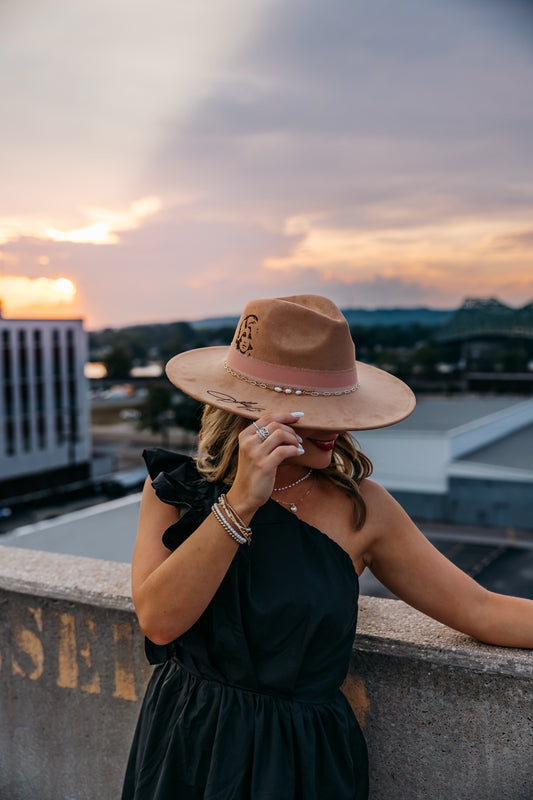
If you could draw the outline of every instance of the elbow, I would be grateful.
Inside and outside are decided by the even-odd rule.
[[[493,616],[494,606],[494,600],[499,596],[494,593],[481,587],[480,588],[478,603],[472,603],[468,623],[461,626],[461,631],[482,643],[492,645],[497,644],[497,636],[495,636],[495,621]]]
[[[179,625],[179,621],[170,618],[164,613],[154,613],[147,610],[137,610],[137,616],[140,628],[143,634],[152,642],[157,645],[166,645],[172,642],[186,631],[188,626]]]

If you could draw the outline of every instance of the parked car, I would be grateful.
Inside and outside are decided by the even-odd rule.
[[[146,468],[136,468],[129,470],[121,471],[102,479],[99,483],[103,493],[111,497],[120,497],[133,492],[141,491],[147,476]]]

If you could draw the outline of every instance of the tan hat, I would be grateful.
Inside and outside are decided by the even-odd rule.
[[[356,361],[355,350],[347,321],[333,302],[321,296],[301,295],[281,298],[254,300],[248,303],[241,317],[230,347],[208,347],[180,353],[168,362],[166,369],[169,379],[184,392],[203,402],[251,419],[257,419],[267,412],[304,411],[302,425],[318,429],[339,431],[379,428],[399,422],[413,411],[416,399],[407,384],[383,370]]]

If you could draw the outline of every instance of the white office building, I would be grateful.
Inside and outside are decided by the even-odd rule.
[[[389,490],[411,515],[419,519],[439,520],[455,524],[487,525],[533,529],[533,399],[504,396],[422,397],[418,398],[417,406],[411,417],[389,428],[353,433],[362,450],[373,460],[375,479]]]
[[[29,494],[60,485],[86,479],[90,469],[90,444],[88,395],[84,369],[87,351],[87,339],[82,320],[36,320],[0,318],[0,501],[7,501],[12,497]]]

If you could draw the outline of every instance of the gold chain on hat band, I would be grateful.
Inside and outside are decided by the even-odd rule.
[[[357,390],[360,386],[359,382],[353,386],[346,389],[335,391],[319,391],[277,386],[271,384],[267,384],[248,377],[230,367],[226,360],[224,362],[224,367],[227,372],[234,377],[255,386],[280,393],[319,397],[341,396],[350,394]]]

